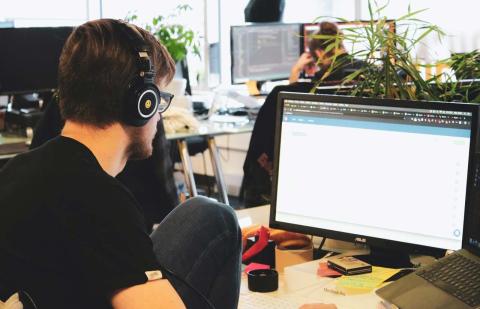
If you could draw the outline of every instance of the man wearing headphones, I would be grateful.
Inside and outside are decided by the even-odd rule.
[[[143,29],[115,20],[104,19],[88,22],[76,28],[67,41],[60,56],[59,73],[60,110],[65,122],[61,135],[34,150],[11,159],[0,173],[0,300],[17,291],[22,291],[38,309],[115,308],[236,308],[239,294],[241,236],[235,214],[228,206],[203,198],[193,198],[173,210],[150,237],[146,233],[138,204],[129,191],[114,178],[124,167],[127,159],[141,159],[152,155],[152,143],[160,113],[169,107],[172,96],[160,90],[173,76],[174,64],[166,49],[150,34]]]

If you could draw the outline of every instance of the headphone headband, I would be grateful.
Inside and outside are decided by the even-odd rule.
[[[150,51],[143,37],[136,27],[122,20],[117,20],[120,26],[119,28],[124,37],[128,40],[128,44],[130,48],[137,60],[137,65],[140,74],[145,74],[149,73],[153,76],[150,77],[153,78],[154,74],[149,56]]]
[[[130,46],[134,52],[148,51],[148,46],[146,45],[142,35],[141,34],[136,28],[135,26],[125,21],[121,20],[117,20],[118,24],[120,25],[120,29],[122,33],[125,37],[127,37],[130,42]]]

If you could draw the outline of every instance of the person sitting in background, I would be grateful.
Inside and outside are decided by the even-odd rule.
[[[288,83],[292,84],[297,82],[302,71],[308,71],[313,67],[319,67],[311,81],[321,81],[339,84],[345,76],[363,66],[363,62],[355,59],[349,55],[343,44],[342,33],[336,24],[331,22],[322,22],[319,24],[320,28],[313,36],[308,43],[309,52],[304,52],[292,67]],[[314,36],[320,36],[318,39]]]
[[[29,294],[39,309],[130,308],[236,308],[239,298],[241,234],[233,208],[204,197],[193,198],[176,207],[149,237],[137,201],[129,190],[115,178],[124,168],[128,160],[143,159],[151,156],[160,113],[167,109],[173,96],[161,90],[174,76],[174,62],[165,48],[147,31],[119,20],[101,19],[88,22],[76,28],[65,42],[59,61],[59,108],[65,123],[60,135],[33,150],[14,157],[0,171],[0,296],[1,301],[18,290]]]

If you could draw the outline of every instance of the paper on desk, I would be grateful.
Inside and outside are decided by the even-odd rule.
[[[378,267],[372,266],[372,273],[357,275],[347,276],[343,276],[337,279],[330,285],[324,289],[331,292],[345,295],[360,294],[367,293],[378,287],[387,279],[397,273],[400,269],[394,269],[388,268]]]

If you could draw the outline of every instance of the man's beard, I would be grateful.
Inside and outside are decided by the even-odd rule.
[[[131,132],[130,144],[127,149],[128,159],[131,160],[141,160],[149,158],[152,154],[153,150],[153,139],[144,136],[140,130],[133,129]]]

